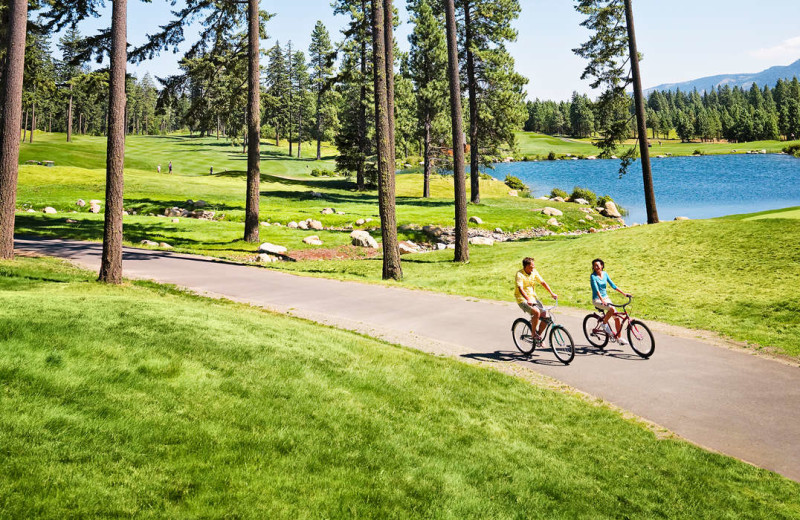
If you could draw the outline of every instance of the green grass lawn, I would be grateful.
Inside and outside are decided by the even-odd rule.
[[[96,283],[94,274],[51,259],[20,258],[0,264],[0,349],[0,518],[85,518],[90,517],[227,518],[797,518],[800,514],[800,484],[676,439],[659,439],[650,429],[605,407],[490,370],[397,347],[365,337],[231,303],[207,300],[144,281],[117,287]]]
[[[652,146],[650,150],[651,156],[664,155],[685,156],[694,154],[697,149],[704,155],[740,153],[756,150],[765,150],[769,153],[778,153],[788,146],[800,143],[800,141],[764,141],[740,143],[689,142],[684,144],[678,139],[650,139]],[[557,137],[531,132],[517,132],[516,137],[520,156],[541,156],[546,157],[551,150],[558,156],[569,154],[577,156],[595,156],[599,154],[599,149],[593,145],[593,139],[589,138],[580,139],[564,137]],[[624,146],[633,146],[639,143],[634,140],[627,140]]]

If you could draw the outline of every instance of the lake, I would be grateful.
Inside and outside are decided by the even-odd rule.
[[[689,157],[652,158],[652,165],[657,208],[660,220],[670,220],[677,216],[684,216],[694,219],[710,218],[731,214],[746,213],[800,205],[800,159],[785,155],[749,155],[742,154]],[[518,177],[530,187],[536,197],[549,194],[552,188],[560,188],[570,193],[575,186],[587,187],[599,195],[608,194],[620,205],[628,210],[627,223],[646,223],[646,217],[640,161],[635,162],[621,180],[618,174],[619,160],[561,160],[555,161],[500,163],[486,172],[502,181],[507,174]]]

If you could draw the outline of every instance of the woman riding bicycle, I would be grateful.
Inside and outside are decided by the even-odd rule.
[[[604,270],[604,261],[598,258],[592,261],[592,273],[590,277],[593,304],[599,309],[602,309],[605,313],[603,320],[603,327],[605,331],[613,341],[616,337],[609,325],[610,318],[614,316],[618,335],[620,334],[621,324],[619,318],[615,316],[615,309],[610,299],[607,294],[607,286],[609,286],[627,297],[632,296],[617,287]],[[620,337],[618,342],[624,345],[628,343]]]

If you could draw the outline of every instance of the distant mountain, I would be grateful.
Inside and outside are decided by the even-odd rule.
[[[758,73],[746,74],[732,74],[711,76],[685,82],[659,85],[648,89],[644,93],[649,93],[655,90],[663,91],[679,89],[684,92],[696,89],[700,92],[725,85],[749,88],[754,82],[761,87],[768,85],[772,88],[779,79],[790,79],[796,76],[800,79],[800,60],[786,66],[775,66]]]

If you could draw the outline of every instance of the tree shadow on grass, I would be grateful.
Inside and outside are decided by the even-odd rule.
[[[246,209],[242,206],[207,202],[206,206],[202,208],[198,208],[193,205],[188,205],[185,200],[165,200],[145,198],[126,198],[124,204],[126,208],[132,208],[137,210],[137,212],[141,212],[140,209],[151,212],[155,209],[158,209],[157,213],[163,213],[163,210],[168,208],[177,207],[190,210],[199,209],[210,211],[221,211],[242,210]]]

